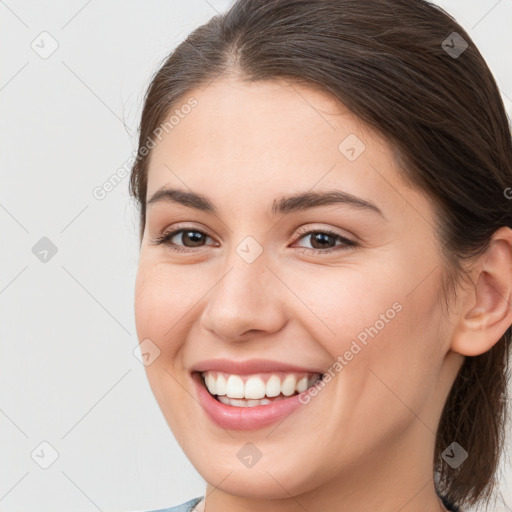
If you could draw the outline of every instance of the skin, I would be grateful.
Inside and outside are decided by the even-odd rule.
[[[512,322],[510,306],[512,231],[505,227],[498,231],[490,249],[476,261],[468,284],[460,288],[455,305],[447,314],[440,301],[443,260],[434,232],[434,211],[425,193],[408,187],[399,177],[391,146],[328,94],[306,86],[280,81],[245,83],[231,75],[190,93],[199,104],[157,143],[151,154],[147,198],[164,185],[207,195],[219,211],[218,216],[164,201],[148,206],[135,289],[135,315],[139,341],[148,338],[160,348],[160,356],[146,368],[149,383],[169,425],[188,458],[207,482],[206,511],[292,512],[334,510],[423,512],[444,510],[435,492],[432,471],[435,434],[443,405],[465,355],[475,355],[491,349]],[[191,365],[208,358],[264,358],[327,370],[365,328],[373,325],[396,301],[403,307],[316,396],[277,425],[250,431],[225,430],[210,421],[197,400],[190,374]],[[338,188],[378,205],[384,216],[344,204],[325,206],[273,218],[269,212],[272,201],[283,194]],[[311,235],[296,235],[302,226],[317,230],[330,229],[358,243],[356,247],[344,247],[336,237],[329,238],[327,248],[336,246],[331,254],[300,253],[302,248],[323,250]],[[191,252],[173,253],[167,246],[150,243],[155,237],[179,227],[208,232],[198,245],[178,233],[171,241]],[[355,134],[367,148],[354,162],[347,159],[337,147],[350,134]],[[264,250],[250,265],[235,250],[246,236],[252,236]],[[249,441],[262,453],[261,459],[249,469],[235,455]]]

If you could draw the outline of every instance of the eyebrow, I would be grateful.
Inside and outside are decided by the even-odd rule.
[[[270,211],[273,216],[277,215],[306,210],[312,208],[336,204],[344,204],[376,213],[385,218],[381,210],[374,204],[368,201],[343,191],[337,190],[328,190],[330,191],[314,192],[310,191],[282,197],[274,200]],[[159,202],[167,202],[176,203],[191,208],[217,215],[218,212],[214,205],[206,196],[193,192],[170,188],[162,187],[153,194],[147,201],[147,205],[153,204]]]

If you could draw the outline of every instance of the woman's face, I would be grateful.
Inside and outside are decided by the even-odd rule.
[[[146,370],[150,385],[167,421],[183,449],[200,474],[220,491],[249,497],[282,498],[358,485],[399,477],[402,489],[421,490],[410,468],[424,475],[423,484],[432,478],[433,444],[441,410],[462,356],[449,351],[451,322],[442,314],[440,249],[434,235],[433,209],[424,194],[407,187],[399,178],[390,146],[326,93],[282,81],[246,83],[227,77],[189,94],[198,102],[193,108],[172,107],[180,113],[153,150],[148,175],[147,201],[164,188],[201,196],[212,205],[163,194],[148,205],[136,284],[135,309],[138,338],[148,353]],[[251,407],[223,404],[206,392],[198,371],[209,373],[223,393],[229,378],[229,395],[269,392],[269,377],[276,373],[280,399]],[[294,379],[311,384],[317,375],[331,375],[298,396],[285,398],[293,389]],[[251,362],[264,359],[267,365],[229,366],[229,362]],[[282,199],[304,194],[316,194],[311,200]],[[158,245],[156,238],[183,229]],[[320,199],[331,192],[330,201]]]

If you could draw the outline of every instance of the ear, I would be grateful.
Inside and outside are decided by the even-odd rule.
[[[512,324],[512,229],[503,226],[495,232],[488,248],[479,258],[473,272],[474,278],[473,286],[463,292],[462,304],[456,326],[452,337],[451,350],[466,356],[475,356],[486,352],[494,346]]]

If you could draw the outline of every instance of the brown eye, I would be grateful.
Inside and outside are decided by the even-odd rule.
[[[206,238],[211,238],[208,234],[198,229],[186,228],[182,228],[170,232],[164,233],[154,239],[152,243],[159,245],[166,245],[170,250],[178,252],[187,252],[192,251],[196,248],[203,247]],[[177,243],[180,239],[182,243]],[[177,239],[174,242],[173,239]]]
[[[170,242],[175,236],[181,236],[181,242],[187,247],[195,247],[200,246],[203,239],[206,235],[200,231],[194,230],[180,230],[170,234],[173,235],[169,239]]]
[[[312,248],[301,247],[301,252],[311,252],[317,254],[324,254],[357,246],[357,242],[351,240],[336,232],[328,230],[310,230],[300,236],[301,240],[309,237]],[[336,241],[340,241],[341,243],[336,245]]]

